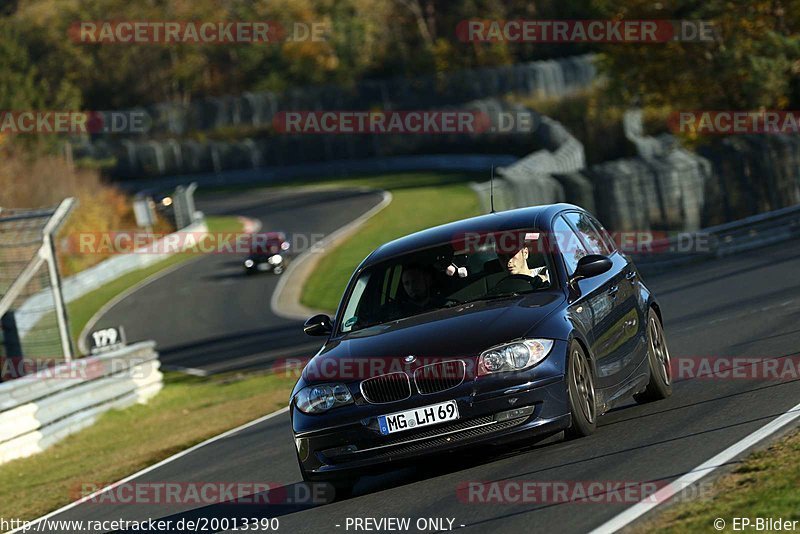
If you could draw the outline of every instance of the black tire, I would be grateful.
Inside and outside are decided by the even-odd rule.
[[[668,398],[672,393],[670,358],[662,325],[657,314],[651,309],[648,315],[647,332],[648,354],[648,363],[650,370],[650,377],[648,385],[645,391],[633,396],[636,402],[642,404]]]
[[[569,439],[591,435],[596,429],[597,414],[594,379],[591,365],[584,350],[578,342],[572,341],[567,359],[567,368],[566,373],[568,398],[571,412],[571,425],[565,432],[565,436]]]

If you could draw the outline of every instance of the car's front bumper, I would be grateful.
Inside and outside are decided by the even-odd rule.
[[[453,449],[481,444],[499,444],[529,438],[545,437],[569,427],[570,419],[564,373],[510,386],[503,381],[497,381],[498,389],[476,392],[474,385],[431,396],[430,402],[418,403],[415,407],[455,399],[458,405],[459,419],[455,421],[397,433],[386,436],[380,434],[374,417],[367,417],[352,423],[302,432],[295,431],[295,440],[301,465],[308,478],[323,478],[334,475],[360,475],[394,467],[410,459],[445,452]],[[399,411],[385,405],[377,409],[387,413]]]
[[[285,268],[285,260],[280,263],[276,264],[269,263],[269,262],[265,260],[263,261],[259,261],[250,266],[243,264],[244,269],[249,273],[273,272],[277,268]]]

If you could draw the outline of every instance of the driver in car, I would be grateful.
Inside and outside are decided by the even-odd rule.
[[[522,242],[519,246],[509,250],[506,248],[501,250],[497,250],[497,254],[502,266],[507,270],[510,275],[522,275],[532,278],[539,277],[541,281],[547,283],[549,279],[546,266],[537,267],[531,268],[528,263],[530,253],[529,246],[531,241],[527,240]]]

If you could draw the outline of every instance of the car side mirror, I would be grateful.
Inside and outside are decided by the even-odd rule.
[[[323,336],[330,335],[333,330],[331,318],[327,315],[323,314],[318,314],[308,319],[304,324],[303,328],[305,333],[310,336]]]
[[[590,254],[583,257],[579,260],[572,280],[576,281],[580,279],[594,277],[602,274],[608,271],[612,268],[612,262],[607,256],[596,254]]]

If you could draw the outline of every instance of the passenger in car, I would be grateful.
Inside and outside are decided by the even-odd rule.
[[[434,285],[433,274],[431,270],[419,264],[411,264],[404,267],[401,276],[401,283],[404,291],[407,298],[400,300],[399,305],[400,311],[403,316],[410,316],[441,307],[444,305],[444,301],[434,290]]]

